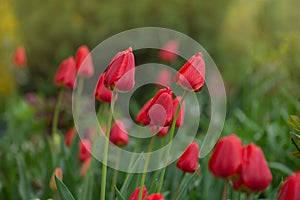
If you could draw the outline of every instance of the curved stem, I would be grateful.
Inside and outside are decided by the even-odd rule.
[[[228,184],[229,183],[227,178],[225,181],[222,197],[222,200],[226,200],[227,198]]]
[[[186,173],[187,172],[182,172],[182,174],[180,178],[179,182],[176,188],[174,195],[172,199],[175,200],[177,197],[179,190],[179,189],[181,185],[183,180]]]
[[[111,106],[111,110],[108,118],[106,130],[106,135],[104,148],[103,155],[102,172],[101,189],[101,193],[100,198],[101,200],[105,200],[105,193],[106,185],[107,167],[107,162],[108,154],[109,142],[110,132],[112,120],[112,115],[114,104],[114,93],[112,96]]]
[[[147,173],[147,169],[149,164],[150,158],[150,154],[149,154],[146,159],[146,161],[144,167],[142,176],[140,186],[139,196],[139,200],[142,200],[143,188],[144,186]],[[157,137],[153,136],[149,145],[148,149],[148,153],[151,152],[156,138]]]
[[[187,94],[187,90],[186,92],[185,90],[182,96],[181,100],[176,111],[171,127],[170,132],[170,138],[169,136],[168,146],[165,158],[163,167],[160,178],[158,187],[158,191],[156,192],[160,192],[162,188],[164,177],[166,170],[167,163],[171,148],[171,142],[173,138],[174,134],[176,121],[178,117],[181,105],[182,105],[183,101]]]
[[[57,101],[56,104],[54,113],[53,117],[52,128],[52,136],[54,139],[54,135],[57,134],[57,129],[58,121],[59,113],[61,105],[63,93],[63,89],[61,89],[58,95]]]

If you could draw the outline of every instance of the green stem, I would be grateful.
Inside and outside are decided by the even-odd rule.
[[[117,152],[116,161],[116,165],[114,170],[111,190],[111,199],[114,199],[115,191],[114,185],[115,186],[116,186],[118,178],[118,170],[117,170],[119,166],[120,153],[119,149]]]
[[[76,103],[75,108],[76,114],[79,110],[79,107],[81,103],[80,104],[81,99],[81,95],[83,90],[83,84],[84,82],[82,77],[79,77],[78,80],[77,89],[78,87],[76,94]]]
[[[160,192],[161,191],[164,179],[164,177],[166,170],[167,163],[171,148],[171,141],[172,141],[175,129],[176,120],[177,120],[179,113],[180,108],[186,95],[187,95],[187,91],[184,91],[180,102],[173,120],[170,131],[170,135],[168,143],[168,146],[165,158],[164,163],[161,174],[158,187],[158,191],[156,192]]]
[[[175,200],[177,197],[179,190],[179,189],[181,185],[183,180],[186,173],[187,172],[182,172],[182,174],[180,178],[179,182],[176,188],[174,195],[172,199]]]
[[[142,176],[140,186],[139,196],[139,200],[143,200],[142,199],[143,190],[144,186],[147,173],[147,169],[149,164],[150,158],[150,154],[147,156],[146,161],[144,167]],[[154,136],[153,136],[149,145],[148,149],[148,153],[150,153],[152,150],[156,137]]]
[[[229,184],[228,179],[226,179],[225,182],[223,191],[222,200],[226,200],[227,198],[228,184],[228,182]]]
[[[250,200],[250,194],[248,192],[246,195],[246,200]]]
[[[54,139],[55,135],[56,133],[57,135],[57,129],[59,114],[60,109],[62,100],[63,93],[63,89],[61,89],[58,95],[57,101],[56,104],[54,113],[53,117],[52,130],[52,136]]]
[[[101,188],[101,193],[100,198],[101,200],[105,200],[105,193],[106,185],[107,167],[107,162],[108,154],[109,142],[110,132],[112,120],[112,115],[114,104],[114,93],[112,96],[111,106],[111,110],[108,118],[106,130],[106,135],[104,148],[103,157],[102,173]]]

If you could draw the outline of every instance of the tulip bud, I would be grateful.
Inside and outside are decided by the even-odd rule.
[[[82,162],[86,161],[91,155],[91,145],[90,141],[86,139],[82,139],[79,143],[79,152],[78,159]]]
[[[128,144],[129,138],[127,134],[125,126],[123,122],[119,120],[116,120],[111,129],[110,134],[110,141],[114,144],[118,146],[123,146]]]
[[[239,179],[233,182],[234,189],[247,192],[257,192],[265,190],[271,182],[272,180],[272,175],[266,161],[263,153],[259,147],[251,143],[243,148],[242,151],[242,162],[240,170]]]
[[[79,47],[76,54],[76,60],[75,65],[77,74],[80,76],[89,77],[93,76],[94,72],[94,69],[91,54],[90,56],[90,52],[87,46],[85,45],[83,45]]]
[[[236,136],[232,134],[232,135],[227,136],[222,138],[216,145],[214,149],[211,157],[209,161],[209,169],[213,175],[218,177],[225,178],[234,178],[234,176],[238,176],[238,171],[241,165],[242,161],[242,141]]]
[[[55,177],[56,175],[58,179],[62,180],[63,177],[61,168],[56,168],[53,173],[50,180],[49,186],[51,189],[52,190],[57,190],[57,186],[55,181]]]
[[[177,53],[179,44],[177,40],[171,40],[162,48],[164,49],[160,50],[158,56],[160,60],[168,62],[174,62],[177,58]]]
[[[140,187],[138,187],[131,195],[129,199],[130,200],[138,200],[139,198]],[[144,200],[146,196],[147,192],[145,185],[143,188],[142,195],[142,200]]]
[[[120,91],[126,92],[132,90],[134,86],[135,65],[134,58],[131,47],[130,47],[124,51],[117,53],[109,65],[104,77],[104,83],[105,87],[112,89],[116,88],[119,92]]]
[[[75,62],[73,58],[74,57],[68,57],[67,59],[63,60],[58,69],[55,75],[54,80],[54,81],[57,86],[61,86],[68,87],[72,89],[74,88],[76,75],[75,74]]]
[[[136,122],[141,123],[139,124],[146,126],[144,125],[148,125],[150,122],[149,118],[148,117],[146,112],[150,105],[153,99],[153,98],[151,99],[147,102],[146,103],[141,109],[138,114],[136,118]]]
[[[76,133],[76,129],[73,127],[74,128],[70,128],[67,133],[65,137],[65,142],[66,146],[70,147],[72,143],[74,137]]]
[[[163,194],[159,193],[155,193],[150,195],[145,199],[148,200],[164,200]]]
[[[188,90],[196,92],[201,90],[204,84],[205,78],[205,63],[202,57],[202,55],[200,52],[190,58],[181,68],[176,74],[174,78],[175,82],[179,85],[186,90]]]
[[[294,174],[289,176],[284,182],[280,189],[280,191],[278,196],[278,200],[299,200],[300,198],[300,171],[299,171]]]
[[[180,107],[180,108],[176,122],[175,126],[178,128],[179,127],[183,125],[184,119],[185,109],[185,105],[184,101],[183,101]],[[182,97],[180,96],[176,97],[173,101],[173,118],[175,118],[175,115],[179,105]]]
[[[94,93],[95,97],[97,100],[110,103],[112,99],[113,92],[105,87],[104,84],[104,79],[105,73],[103,73],[100,77]]]
[[[188,146],[177,162],[176,166],[184,172],[193,173],[197,170],[199,163],[198,165],[199,153],[199,148],[197,142],[194,142],[189,145]]]
[[[18,46],[15,52],[13,57],[13,61],[15,65],[21,68],[25,67],[27,64],[27,59],[25,49],[23,46]]]

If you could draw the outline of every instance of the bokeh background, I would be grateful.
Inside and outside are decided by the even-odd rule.
[[[44,103],[39,104],[43,109],[42,115],[53,108],[52,100],[56,97],[57,89],[53,83],[53,77],[60,62],[70,55],[74,55],[76,50],[80,45],[85,44],[91,49],[110,36],[132,28],[154,26],[169,28],[184,33],[198,41],[209,53],[217,65],[223,77],[227,95],[227,116],[223,135],[235,133],[241,137],[245,143],[253,142],[261,146],[271,167],[274,177],[274,181],[270,191],[278,186],[283,177],[300,168],[300,160],[291,154],[296,148],[290,143],[289,134],[293,129],[286,123],[292,114],[299,115],[300,107],[300,11],[300,0],[257,0],[253,1],[235,0],[220,1],[216,0],[174,0],[170,1],[152,0],[132,0],[128,2],[116,0],[91,0],[87,1],[71,0],[47,0],[43,1],[35,0],[0,0],[0,130],[2,134],[8,130],[20,135],[24,132],[32,132],[45,129],[47,122],[44,118],[41,124],[31,119],[35,111],[25,105],[23,101],[11,101],[12,97],[19,96],[26,97],[33,93]],[[16,47],[21,44],[25,47],[28,59],[28,66],[21,71],[13,66],[12,57]],[[207,128],[208,122],[204,120],[200,122],[203,129]],[[71,112],[67,114],[66,124],[72,120]],[[203,189],[201,196],[214,195]],[[19,124],[28,118],[26,127]],[[206,188],[214,183],[207,181]],[[5,152],[1,151],[0,156],[4,156]]]

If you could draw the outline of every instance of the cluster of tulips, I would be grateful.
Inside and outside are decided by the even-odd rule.
[[[209,163],[209,170],[216,177],[225,179],[223,199],[227,199],[228,184],[231,183],[234,189],[246,193],[248,198],[250,193],[255,192],[260,192],[266,189],[272,181],[272,176],[266,160],[262,151],[259,147],[252,143],[245,146],[242,145],[242,140],[233,134],[219,140],[212,153]],[[157,92],[155,96],[148,101],[140,110],[135,119],[137,123],[143,126],[148,126],[152,131],[156,131],[158,136],[164,136],[169,133],[171,141],[175,130],[173,129],[180,127],[184,122],[185,107],[184,100],[184,95],[175,97],[172,91],[169,87],[164,87]],[[134,85],[135,67],[134,54],[130,47],[125,50],[116,54],[113,58],[105,72],[100,75],[94,91],[94,97],[101,102],[113,104],[117,99],[117,92],[127,92],[133,89]],[[93,76],[94,70],[92,59],[88,47],[84,45],[78,48],[75,59],[71,56],[61,62],[53,80],[58,87],[74,89],[76,86],[76,76],[86,78]],[[205,63],[200,52],[190,58],[178,71],[174,78],[175,83],[183,88],[185,92],[189,91],[194,92],[201,91],[205,81]],[[198,169],[199,165],[198,161],[200,156],[199,149],[197,142],[192,142],[185,150],[178,160],[176,166],[185,173],[193,173]],[[105,129],[106,133],[107,141],[122,148],[129,143],[129,138],[124,124],[121,120],[116,120],[112,123],[108,123]],[[278,197],[281,200],[293,200],[300,199],[300,172],[288,177],[281,187]],[[90,140],[86,139],[79,140],[79,151],[78,158],[82,165],[80,176],[84,177],[90,165],[92,159],[91,154],[92,144]],[[142,199],[151,200],[163,200],[164,198],[160,190],[162,185],[156,193],[148,195],[143,177],[140,185],[130,196],[130,200]],[[169,61],[176,59],[176,54],[169,52],[175,52],[178,47],[177,41],[171,41],[165,46],[165,50],[160,51],[159,56],[162,60]],[[14,59],[16,65],[26,66],[26,58],[24,48],[19,48],[16,53]],[[101,199],[105,199],[106,169],[106,164],[107,160],[104,160],[102,172]],[[50,188],[56,191],[57,187],[53,176],[56,176],[62,180],[62,171],[59,167],[53,171],[53,175],[50,181]],[[76,132],[75,128],[71,128],[65,136],[65,145],[71,146]],[[58,111],[54,115],[53,134],[56,134]],[[161,77],[171,76],[167,73],[160,77],[160,82],[164,82]],[[165,171],[165,167],[160,175],[163,181]],[[90,135],[95,134],[92,130]],[[142,176],[145,178],[146,171]]]

